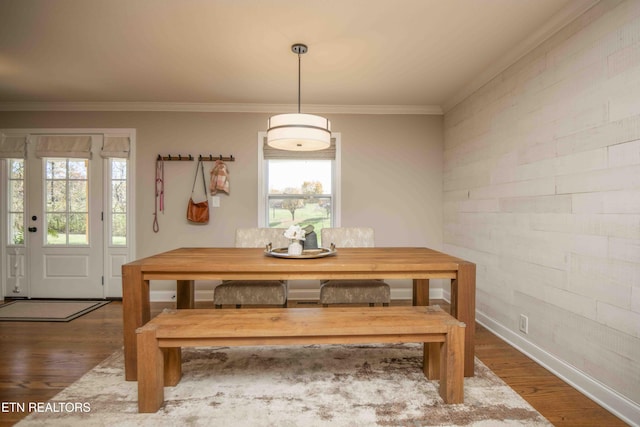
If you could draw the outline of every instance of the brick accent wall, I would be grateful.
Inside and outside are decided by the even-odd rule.
[[[445,114],[444,191],[444,251],[477,262],[477,311],[640,405],[640,1],[599,3]],[[525,335],[518,331],[520,313],[529,317],[529,333]]]

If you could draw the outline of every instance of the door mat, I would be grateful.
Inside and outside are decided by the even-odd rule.
[[[75,301],[53,300],[19,300],[0,305],[0,321],[42,322],[68,322],[111,302],[109,301]]]

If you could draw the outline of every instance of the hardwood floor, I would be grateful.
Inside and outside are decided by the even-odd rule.
[[[120,302],[112,302],[101,308],[68,323],[34,322],[0,322],[0,405],[0,427],[13,425],[28,414],[10,409],[13,403],[45,402],[75,381],[116,350],[122,347],[122,306]],[[554,425],[570,427],[579,426],[626,426],[623,422],[478,324],[477,329],[476,354],[480,359]],[[152,316],[171,304],[154,303],[152,307]],[[314,304],[291,302],[291,306],[314,306]],[[447,309],[445,301],[431,301]],[[396,301],[392,305],[403,305],[410,302]],[[198,308],[210,305],[198,303]]]

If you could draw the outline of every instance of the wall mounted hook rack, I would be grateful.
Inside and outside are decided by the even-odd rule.
[[[159,161],[192,161],[196,159],[190,154],[186,156],[182,156],[181,154],[178,154],[177,157],[170,154],[165,156],[158,154],[157,159]],[[235,161],[235,157],[233,155],[227,156],[220,155],[216,156],[210,155],[199,155],[197,160],[204,161],[215,161],[219,160],[222,161],[231,162]]]
[[[184,157],[181,153],[176,156],[169,154],[165,156],[158,154],[157,160],[160,161],[161,160],[167,162],[182,162],[186,161],[190,162],[196,159],[190,154]],[[232,154],[227,157],[222,155],[214,156],[213,154],[205,155],[200,154],[197,159],[206,162],[214,162],[217,160],[221,160],[225,162],[235,162],[236,158]]]

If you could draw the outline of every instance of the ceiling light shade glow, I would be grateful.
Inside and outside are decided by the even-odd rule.
[[[322,117],[309,114],[299,114],[282,114],[273,116],[268,120],[267,144],[273,148],[292,151],[314,151],[328,148],[330,146],[331,134],[330,121]]]
[[[273,148],[291,151],[312,151],[325,149],[331,146],[331,129],[329,120],[319,116],[308,114],[302,114],[300,111],[300,73],[301,55],[307,52],[307,45],[297,43],[292,46],[291,50],[298,55],[298,113],[282,114],[273,116],[268,120],[267,139],[267,144]]]

